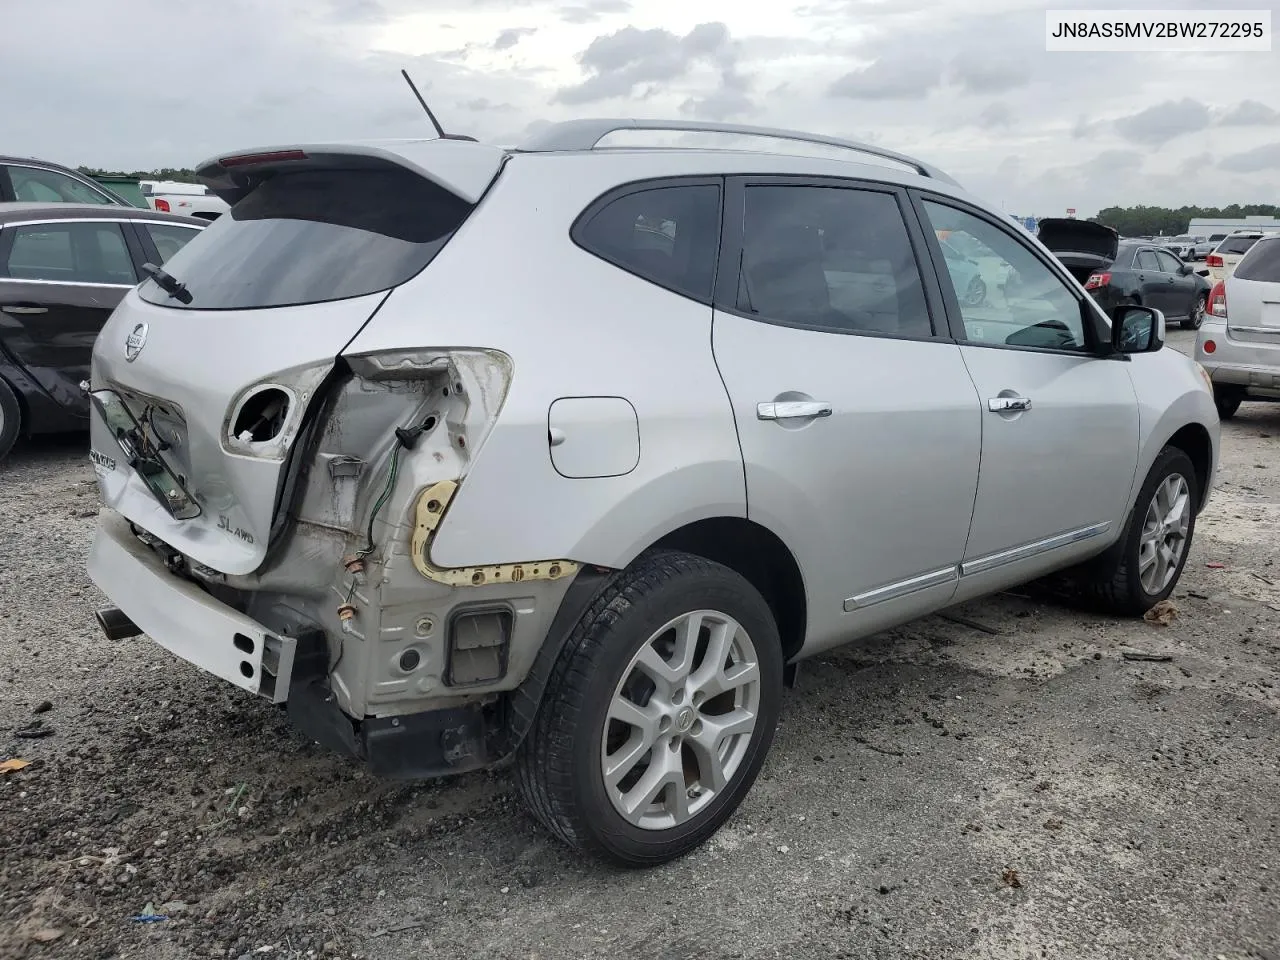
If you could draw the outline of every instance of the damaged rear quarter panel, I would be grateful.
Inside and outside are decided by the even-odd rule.
[[[461,344],[500,350],[512,358],[514,375],[500,417],[466,472],[432,543],[430,561],[437,567],[476,567],[558,559],[622,567],[642,549],[679,525],[714,516],[746,516],[745,487],[733,416],[710,351],[711,308],[633,276],[579,248],[568,236],[573,219],[594,199],[616,184],[655,175],[651,157],[513,156],[486,199],[427,270],[395,292],[348,349],[348,353]],[[556,473],[549,454],[548,413],[553,402],[565,396],[623,396],[634,408],[640,424],[640,463],[626,476],[570,480]]]

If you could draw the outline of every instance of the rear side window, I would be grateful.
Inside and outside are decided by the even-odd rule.
[[[1148,250],[1142,250],[1137,254],[1136,261],[1136,265],[1139,270],[1144,270],[1156,272],[1161,272],[1160,264],[1154,251]]]
[[[144,222],[139,224],[147,232],[155,246],[160,257],[161,264],[165,264],[192,239],[200,232],[199,228],[174,225]]]
[[[140,288],[140,295],[149,302],[180,309],[242,309],[290,306],[351,298],[389,289],[411,279],[430,262],[473,209],[466,201],[408,170],[311,170],[276,174],[264,182],[172,256],[164,270],[186,285],[193,298],[185,305],[148,279]]]
[[[130,285],[137,282],[132,260],[119,224],[111,222],[52,222],[11,227],[12,242],[3,266],[3,276],[7,279]]]
[[[581,247],[625,270],[668,289],[702,301],[711,301],[720,236],[720,188],[713,184],[684,184],[635,190],[614,199],[575,224],[571,236]]]
[[[1280,282],[1280,238],[1266,238],[1258,241],[1238,265],[1235,271],[1235,277],[1243,280],[1273,282]]]
[[[1257,242],[1257,238],[1245,237],[1229,237],[1222,242],[1216,252],[1220,254],[1232,255],[1245,253]]]
[[[919,269],[898,202],[892,194],[853,188],[798,185],[762,185],[747,187],[741,276],[738,295],[739,310],[774,322],[842,333],[864,332],[916,337],[930,337],[932,330]],[[966,283],[981,283],[979,268],[964,258],[964,239],[947,261],[948,269],[963,275]]]

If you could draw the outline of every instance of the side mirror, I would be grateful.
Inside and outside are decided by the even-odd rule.
[[[1191,264],[1183,263],[1180,268],[1180,274],[1186,276],[1184,275],[1189,275],[1194,272],[1194,268]]]
[[[1112,346],[1117,352],[1129,354],[1159,351],[1163,347],[1166,334],[1166,319],[1161,311],[1148,307],[1133,305],[1119,305],[1111,309]]]

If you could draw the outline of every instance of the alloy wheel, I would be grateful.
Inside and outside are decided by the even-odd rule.
[[[1158,486],[1149,504],[1145,517],[1139,544],[1138,565],[1140,581],[1148,595],[1157,595],[1165,589],[1177,573],[1186,547],[1191,515],[1190,491],[1187,481],[1181,474],[1172,473]]]
[[[615,687],[601,739],[600,762],[606,792],[618,813],[634,826],[651,831],[677,827],[702,813],[727,787],[747,756],[760,712],[762,681],[756,649],[743,626],[726,614],[712,610],[697,610],[672,619],[642,644]]]

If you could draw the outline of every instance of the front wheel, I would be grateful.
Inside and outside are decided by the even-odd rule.
[[[1197,330],[1202,326],[1205,318],[1207,305],[1207,294],[1197,297],[1192,309],[1188,320],[1183,322],[1183,328]]]
[[[987,288],[985,282],[982,277],[975,275],[967,285],[964,297],[964,304],[968,306],[980,306],[985,302],[987,295]]]
[[[1192,543],[1200,494],[1199,484],[1193,463],[1185,452],[1175,447],[1165,447],[1157,457],[1139,493],[1120,540],[1088,570],[1084,585],[1087,593],[1108,612],[1125,616],[1139,616],[1171,594],[1181,575]]]
[[[686,553],[661,552],[643,556],[594,601],[561,651],[534,724],[517,754],[517,777],[524,800],[541,823],[571,846],[625,867],[655,866],[683,855],[706,841],[732,815],[752,785],[772,741],[781,699],[783,662],[777,629],[766,601],[743,577],[726,567]]]

